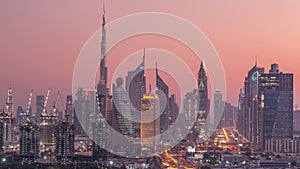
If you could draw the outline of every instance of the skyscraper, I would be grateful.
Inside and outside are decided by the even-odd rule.
[[[146,78],[144,74],[145,58],[145,48],[144,50],[144,54],[142,63],[133,71],[129,71],[126,77],[126,89],[128,92],[131,104],[134,106],[130,108],[132,112],[134,117],[138,117],[134,120],[136,121],[140,121],[139,116],[140,118],[141,104],[141,98],[142,100],[144,94],[146,94]],[[134,122],[135,136],[139,137],[140,135],[140,123],[136,122]]]
[[[105,17],[105,10],[103,6],[102,24],[102,34],[101,45],[100,68],[100,78],[99,82],[97,86],[97,91],[100,105],[100,109],[101,113],[105,116],[106,105],[106,101],[108,93],[107,84],[107,72],[108,70],[106,66],[106,31],[105,26],[106,22]]]
[[[56,129],[56,147],[55,151],[56,159],[60,162],[70,162],[72,158],[74,150],[75,127],[72,121],[72,119],[74,110],[72,98],[71,94],[66,97],[67,104],[66,102],[65,119],[59,122],[59,123]]]
[[[96,96],[95,89],[85,88],[79,88],[76,94],[76,97],[74,103],[76,114],[74,121],[75,125],[79,127],[75,129],[77,130],[74,132],[77,134],[85,134],[91,136],[92,134],[92,123],[94,122],[97,111],[96,112],[97,105],[95,100]]]
[[[188,126],[189,134],[188,132],[187,138],[186,138],[188,142],[192,142],[194,143],[197,141],[198,135],[199,132],[195,133],[195,127],[194,122],[196,118],[199,111],[198,105],[199,95],[198,89],[195,89],[191,92],[186,93],[183,104],[183,109],[184,113],[186,116],[187,122],[186,126]]]
[[[196,118],[193,129],[193,134],[194,134],[196,138],[196,142],[199,143],[205,140],[206,138],[205,124],[207,121],[208,113],[209,109],[208,90],[207,81],[207,77],[203,62],[201,62],[200,68],[198,74],[198,99],[197,103],[198,107],[198,112],[196,116]]]
[[[188,92],[185,97],[184,104],[184,112],[186,115],[188,124],[186,125],[190,127],[190,132],[187,136],[187,140],[191,142],[198,143],[199,143],[203,142],[206,138],[205,124],[207,121],[208,113],[209,109],[208,90],[207,81],[207,77],[203,62],[201,62],[199,71],[198,72],[198,88],[193,90],[193,92]]]
[[[70,162],[72,158],[74,150],[74,125],[71,124],[67,121],[63,121],[58,124],[56,132],[56,147],[55,151],[56,159],[60,162]],[[67,120],[66,118],[65,120]]]
[[[55,133],[56,135],[56,128],[58,117],[57,111],[55,107],[55,103],[54,102],[53,109],[53,110],[48,111],[46,108],[50,92],[50,90],[49,88],[46,96],[45,101],[43,104],[43,108],[40,117],[40,121],[38,130],[39,130],[38,134],[39,136],[40,146],[39,151],[40,149],[40,155],[41,155],[47,160],[53,160],[54,158],[55,144],[56,138]]]
[[[264,68],[260,67],[257,67],[257,65],[254,65],[250,71],[249,71],[244,83],[244,95],[242,92],[240,96],[240,102],[241,100],[240,106],[244,106],[239,108],[240,110],[241,115],[239,115],[239,116],[244,118],[243,122],[244,122],[242,127],[241,132],[244,136],[246,138],[251,142],[255,148],[259,148],[258,141],[259,143],[258,135],[259,137],[259,128],[258,121],[261,121],[260,117],[258,113],[258,79],[260,75],[264,73]]]
[[[8,92],[6,100],[6,106],[4,110],[3,111],[0,116],[2,123],[3,121],[3,126],[4,144],[4,149],[9,150],[7,149],[11,149],[13,142],[13,125],[12,121],[13,111],[14,110],[13,105],[13,97],[12,88],[10,85],[8,88]]]
[[[122,78],[118,78],[116,81],[116,86],[114,83],[113,86],[113,94],[115,109],[116,116],[117,130],[122,134],[128,136],[134,136],[133,122],[130,120],[128,120],[132,118],[132,113],[130,107],[130,101],[128,95],[128,93],[123,86],[123,84],[124,80]]]
[[[141,99],[146,92],[146,78],[144,74],[145,58],[145,48],[142,62],[134,71],[129,71],[127,76],[126,77],[126,90],[128,91],[130,100],[135,109],[140,110],[141,110]]]
[[[23,118],[25,112],[24,111],[22,107],[23,106],[18,106],[17,110],[16,121],[16,125],[18,126],[24,123]]]
[[[94,115],[93,118],[94,120],[92,121],[93,127],[90,131],[92,131],[93,143],[93,148],[92,150],[93,158],[96,159],[106,160],[108,155],[107,151],[102,148],[102,147],[106,147],[107,148],[109,142],[109,137],[110,137],[107,132],[106,119],[111,125],[112,121],[112,111],[113,107],[112,102],[112,98],[109,94],[107,86],[107,70],[108,70],[106,66],[106,31],[105,26],[106,22],[105,17],[105,9],[103,4],[102,26],[101,52],[100,61],[100,78],[99,82],[97,86],[97,92],[95,97],[93,98],[96,98],[96,107],[95,105],[96,110]]]
[[[228,127],[236,127],[237,115],[237,108],[229,103],[225,102],[224,104],[224,108],[222,116],[220,120],[219,127],[219,128]]]
[[[169,99],[169,126],[173,125],[177,118],[179,114],[179,108],[176,102],[175,94],[172,94]]]
[[[3,150],[4,147],[4,126],[2,121],[0,121],[0,155],[1,157],[4,153],[4,150],[3,152],[4,149]]]
[[[243,89],[240,89],[238,104],[238,117],[237,128],[240,134],[244,136],[246,136],[246,132],[247,128],[246,123],[247,125],[245,108],[246,109],[245,103],[246,104],[245,100],[245,96],[244,91]]]
[[[99,102],[98,94],[96,94],[97,107],[96,112],[95,121],[91,124],[93,124],[93,129],[92,127],[93,134],[92,136],[93,140],[92,155],[93,159],[98,160],[103,160],[103,161],[107,160],[108,156],[107,148],[108,150],[109,148],[109,143],[111,143],[111,141],[108,132],[109,132],[108,127],[108,123],[107,125],[106,119],[100,111],[101,107],[99,106],[101,106]],[[103,148],[105,147],[106,149]]]
[[[37,122],[38,124],[40,121],[40,117],[43,110],[45,100],[45,96],[43,95],[37,95],[36,98],[36,113],[34,118],[33,116],[33,120]]]
[[[207,118],[208,114],[208,109],[209,105],[208,98],[208,94],[207,77],[206,72],[204,67],[204,63],[202,61],[200,67],[198,74],[198,82],[199,100],[199,117],[205,119]]]
[[[24,124],[20,125],[19,129],[20,131],[20,138],[19,142],[20,146],[20,156],[24,162],[25,161],[32,162],[37,159],[38,155],[39,146],[38,141],[38,126],[32,122],[28,121],[27,120]]]
[[[260,75],[258,81],[259,86],[258,99],[258,132],[259,144],[262,149],[266,140],[271,139],[293,139],[293,74],[289,73],[285,73],[279,72],[279,68],[277,64],[272,64],[269,73],[265,73]]]
[[[74,124],[74,107],[72,95],[68,95],[67,97],[66,95],[66,109],[65,113],[66,121],[67,121],[71,124]]]
[[[224,103],[222,96],[222,94],[220,90],[216,90],[214,94],[214,122],[218,127],[218,125],[220,121],[217,121],[217,119],[221,119],[222,115],[223,115]],[[218,117],[220,118],[217,118]]]
[[[145,138],[147,139],[142,139],[141,145],[150,148],[154,148],[155,150],[155,144],[156,146],[159,142],[160,144],[160,139],[158,136],[160,133],[160,119],[159,115],[160,107],[160,103],[159,98],[157,94],[151,95],[145,94],[141,100],[141,106],[142,110],[141,115],[141,119],[143,123],[141,123],[141,138]]]
[[[156,65],[156,85],[157,89],[162,91],[162,94],[161,92],[157,93],[160,101],[160,114],[161,112],[160,121],[160,132],[162,133],[168,129],[169,121],[169,88],[167,84],[164,81],[159,75],[158,73],[157,62]]]

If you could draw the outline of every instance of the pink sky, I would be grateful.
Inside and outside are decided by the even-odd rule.
[[[239,90],[242,86],[244,78],[248,71],[253,65],[257,55],[259,65],[265,67],[267,71],[271,63],[278,62],[281,71],[294,73],[295,89],[295,104],[300,105],[300,52],[300,1],[296,0],[285,1],[267,0],[238,1],[212,0],[208,1],[192,0],[188,1],[176,0],[106,0],[106,6],[107,22],[129,14],[140,12],[164,12],[179,16],[188,20],[197,26],[207,35],[216,48],[224,65],[228,85],[227,100],[235,105],[237,104]],[[0,72],[0,106],[4,106],[7,86],[12,83],[14,91],[16,105],[25,105],[31,88],[35,89],[35,94],[46,94],[48,87],[53,89],[53,96],[59,88],[62,95],[71,94],[71,84],[73,68],[80,50],[85,42],[101,25],[102,1],[98,0],[82,1],[48,1],[29,0],[25,1],[0,1],[0,56],[1,60]],[[136,44],[126,44],[133,49],[135,49]],[[115,52],[120,56],[124,53]],[[54,95],[50,101],[54,100]]]

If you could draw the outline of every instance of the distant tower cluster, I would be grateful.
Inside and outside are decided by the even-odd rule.
[[[265,73],[263,68],[257,67],[256,65],[249,71],[244,83],[244,89],[240,91],[239,104],[239,118],[238,127],[241,132],[248,140],[252,142],[254,148],[258,150],[263,150],[267,151],[274,150],[272,147],[276,147],[277,143],[282,142],[278,139],[284,140],[285,139],[293,139],[293,74],[279,72],[279,66],[276,64],[272,64],[269,72]],[[287,141],[292,143],[294,141]]]

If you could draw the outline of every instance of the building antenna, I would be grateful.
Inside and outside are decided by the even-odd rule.
[[[158,74],[158,64],[156,60],[156,77]]]
[[[143,61],[143,65],[145,68],[145,48],[144,48]]]
[[[257,66],[258,60],[257,54],[255,57],[255,66]]]
[[[105,0],[103,0],[103,15],[105,15]]]

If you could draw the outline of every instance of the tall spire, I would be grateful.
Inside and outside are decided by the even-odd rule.
[[[258,57],[256,55],[255,57],[255,66],[257,66],[258,61]]]
[[[158,75],[158,65],[156,60],[156,78]]]
[[[105,20],[105,5],[104,0],[103,1],[103,6],[102,23],[102,32],[101,47],[100,66],[100,82],[106,86],[107,82],[107,75],[106,58],[106,36],[105,23],[106,25]]]
[[[144,47],[143,61],[143,65],[145,68],[145,52],[146,52]]]
[[[103,21],[102,22],[102,26],[105,26],[105,0],[103,0],[103,12],[102,17]]]
[[[206,75],[205,69],[204,66],[204,61],[201,61],[200,68],[198,74],[201,74]]]

